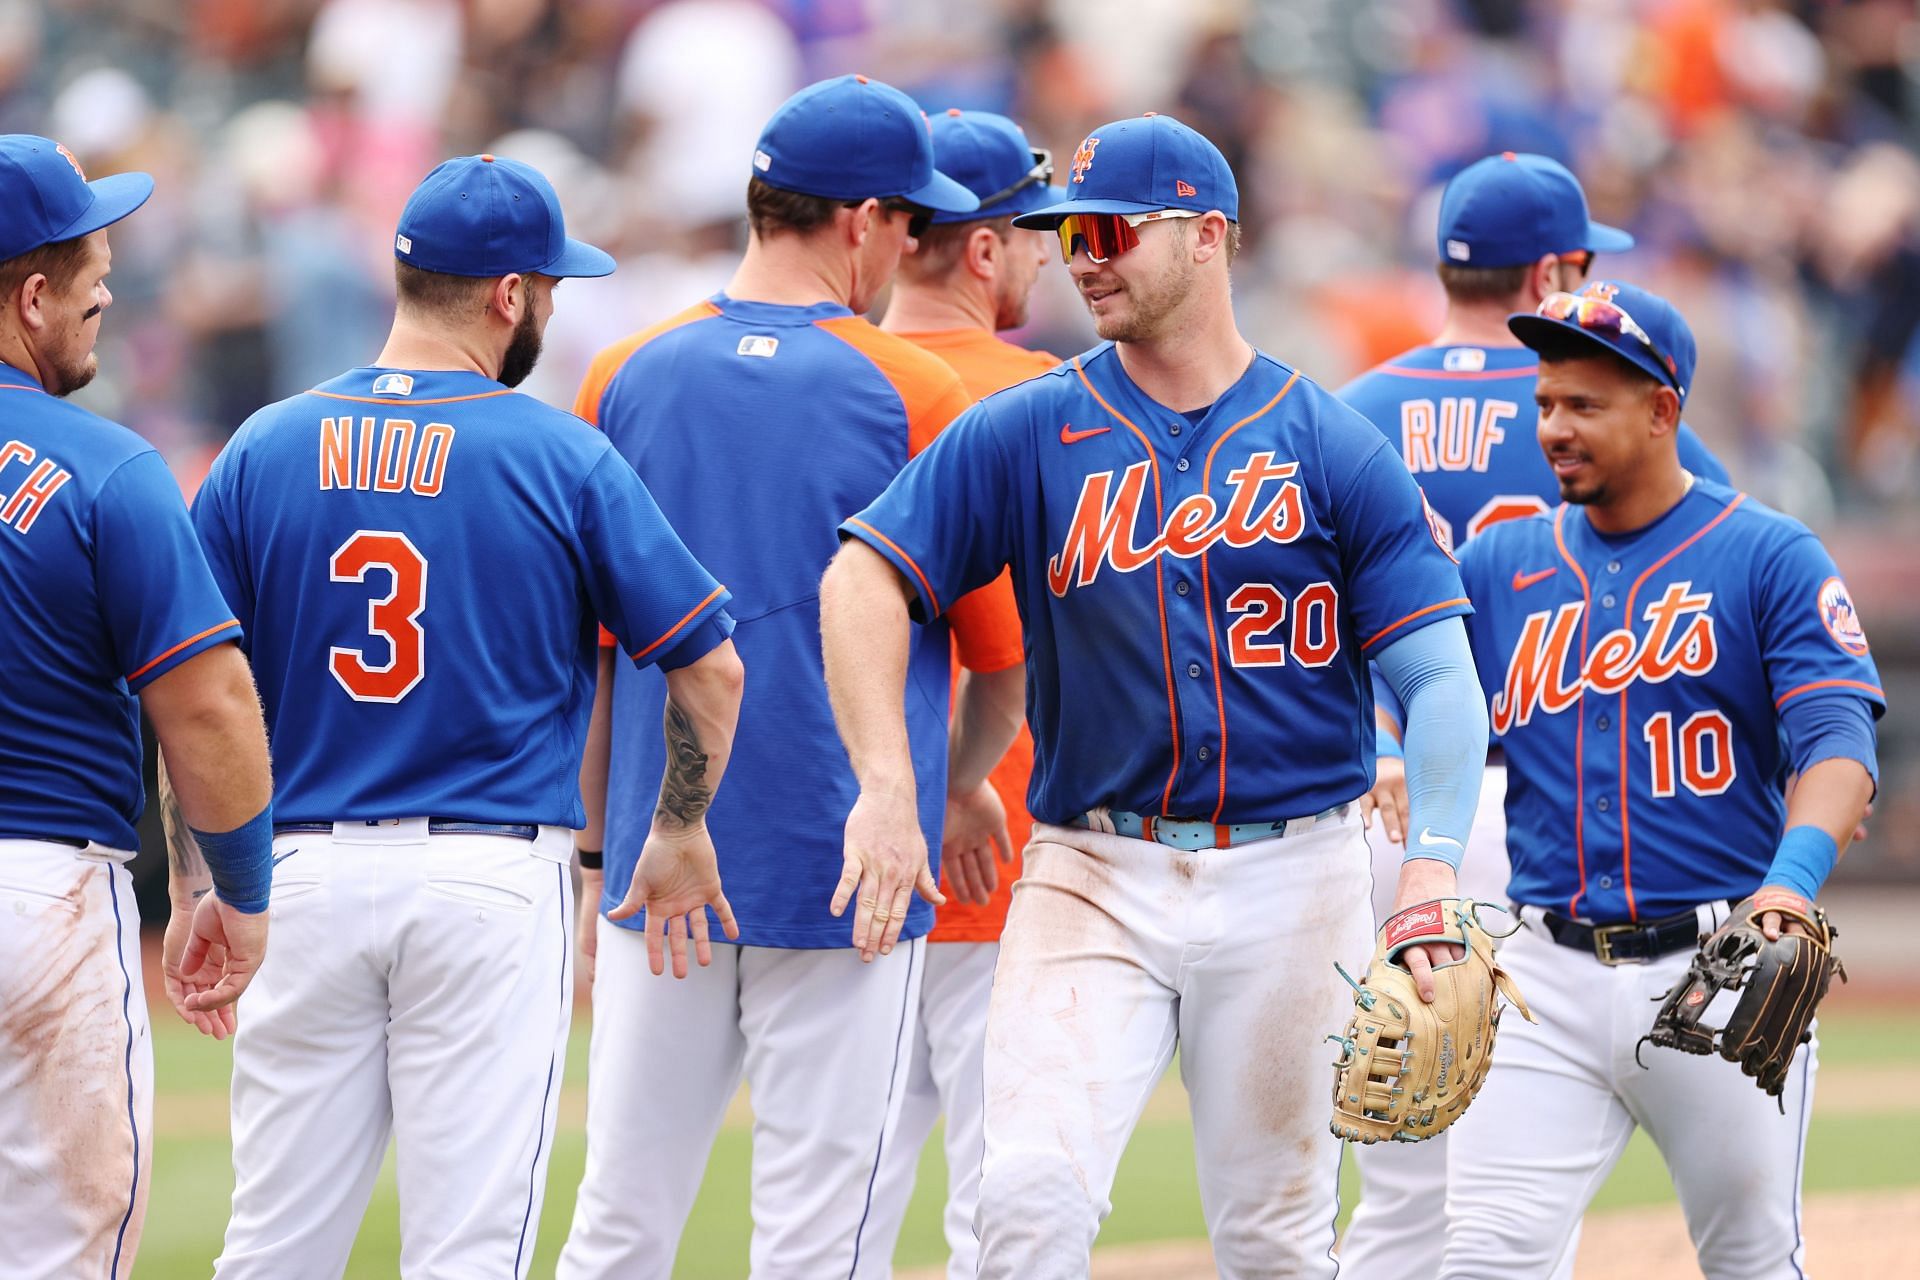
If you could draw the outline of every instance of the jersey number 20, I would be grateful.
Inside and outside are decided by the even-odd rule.
[[[330,647],[330,668],[334,677],[350,696],[359,701],[397,703],[419,684],[424,674],[424,631],[418,620],[425,607],[428,561],[403,533],[361,529],[348,538],[332,555],[329,562],[330,579],[335,582],[364,582],[369,571],[385,572],[391,581],[388,595],[368,602],[368,630],[386,641],[389,660],[383,665],[371,665],[364,650],[339,646]]]

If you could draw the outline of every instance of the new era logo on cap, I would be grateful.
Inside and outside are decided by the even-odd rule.
[[[1176,180],[1176,196],[1183,198],[1197,196],[1197,189],[1192,185],[1182,180]]]

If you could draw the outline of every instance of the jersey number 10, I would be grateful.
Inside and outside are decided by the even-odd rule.
[[[361,529],[348,538],[332,555],[329,562],[330,579],[335,582],[364,582],[369,571],[383,571],[391,578],[388,595],[368,602],[368,631],[385,640],[389,651],[385,665],[372,665],[363,649],[331,646],[329,665],[334,678],[354,700],[366,702],[398,703],[421,682],[424,674],[424,631],[418,620],[425,607],[428,562],[404,533]]]
[[[1734,781],[1736,770],[1732,750],[1731,725],[1720,711],[1701,711],[1689,717],[1675,734],[1672,714],[1664,710],[1650,717],[1643,728],[1643,737],[1650,747],[1652,768],[1652,795],[1659,798],[1676,796],[1676,761],[1679,781],[1693,794],[1704,797],[1725,793]]]

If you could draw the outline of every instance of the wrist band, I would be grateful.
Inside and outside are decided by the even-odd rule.
[[[256,914],[268,909],[272,872],[272,819],[270,802],[259,814],[238,828],[224,833],[207,833],[189,827],[190,833],[200,849],[220,899],[241,913]]]
[[[598,871],[603,869],[604,861],[604,851],[576,848],[575,852],[581,870]]]
[[[1838,860],[1839,852],[1837,842],[1825,830],[1809,825],[1792,827],[1784,833],[1762,885],[1777,885],[1789,888],[1809,901],[1813,901]]]

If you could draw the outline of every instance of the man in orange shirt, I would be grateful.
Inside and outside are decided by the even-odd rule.
[[[998,762],[966,760],[957,746],[950,759],[943,850],[944,903],[938,908],[925,963],[918,1024],[897,1137],[883,1157],[875,1188],[872,1231],[876,1256],[890,1257],[913,1187],[921,1147],[942,1111],[950,1186],[944,1218],[951,1280],[974,1276],[978,1245],[973,1228],[982,1150],[982,1055],[992,979],[1015,876],[997,874],[991,847],[1009,864],[1031,832],[1025,797],[1033,764],[1033,740],[1023,724],[1013,745]],[[1062,200],[1047,152],[1032,149],[1018,125],[1001,115],[953,109],[931,119],[936,166],[981,198],[977,212],[937,215],[913,252],[902,257],[884,328],[943,358],[958,373],[972,396],[980,399],[1053,368],[1060,358],[1007,343],[996,333],[1026,324],[1030,293],[1054,241],[1044,233],[1013,228],[1013,216]],[[984,614],[983,593],[961,599],[950,611],[955,631],[956,743],[992,741],[992,732],[968,732],[967,715],[1020,717],[1023,707],[958,696],[975,675],[1021,666],[1025,653],[1020,630],[969,622],[968,614]],[[979,785],[988,765],[990,786]]]

